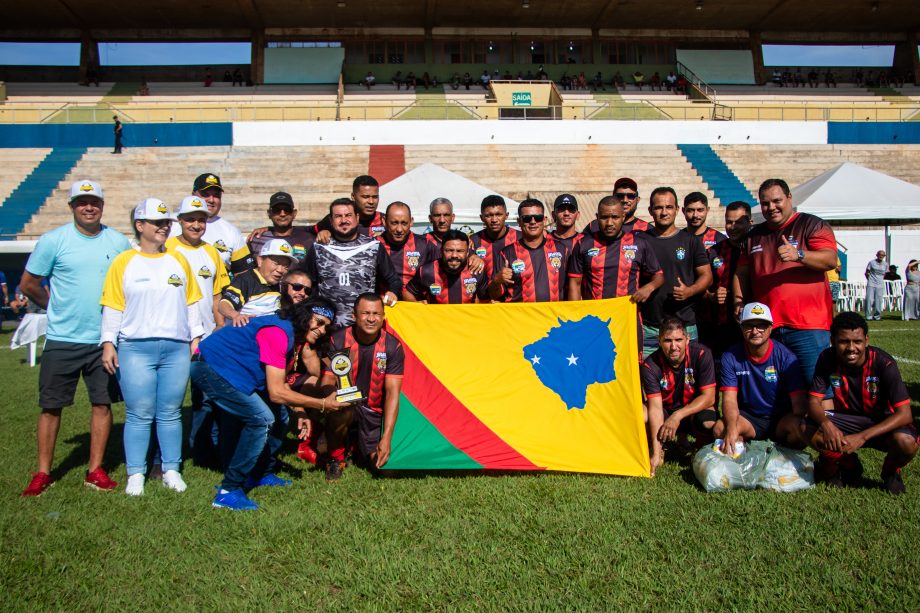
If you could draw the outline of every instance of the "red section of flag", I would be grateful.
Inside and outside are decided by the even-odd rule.
[[[376,178],[379,184],[383,185],[397,178],[405,173],[405,153],[404,146],[400,145],[371,145],[369,153],[369,165],[368,174]]]
[[[404,342],[405,370],[401,391],[406,397],[448,441],[486,469],[501,470],[543,470],[516,451],[482,422],[435,377]]]

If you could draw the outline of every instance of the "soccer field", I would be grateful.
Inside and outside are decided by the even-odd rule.
[[[54,487],[38,499],[19,499],[33,469],[38,370],[25,365],[26,351],[0,351],[0,451],[5,465],[0,477],[0,584],[4,610],[279,610],[458,609],[697,610],[838,609],[915,610],[920,599],[920,463],[905,469],[906,495],[895,498],[878,489],[882,454],[867,449],[860,454],[866,466],[865,487],[833,491],[824,486],[791,495],[752,490],[707,495],[697,486],[687,459],[672,455],[654,480],[559,474],[499,475],[442,474],[376,479],[354,467],[338,483],[327,485],[321,472],[295,459],[293,439],[285,450],[283,475],[295,479],[292,488],[256,490],[252,496],[263,508],[251,514],[210,508],[219,474],[190,465],[185,469],[188,491],[177,495],[152,482],[143,498],[127,498],[121,441],[124,407],[115,405],[116,420],[105,464],[121,487],[111,494],[87,490],[81,486],[88,450],[88,407],[82,387],[76,406],[66,409],[58,442]],[[900,358],[916,416],[920,402],[920,323],[891,319],[873,324],[870,341]],[[12,324],[6,321],[0,344],[8,348]]]

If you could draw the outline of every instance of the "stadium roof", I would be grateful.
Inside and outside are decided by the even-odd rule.
[[[769,0],[753,3],[724,0],[469,0],[460,3],[438,0],[203,0],[196,2],[173,0],[114,2],[108,0],[33,0],[10,8],[0,29],[0,39],[78,38],[81,31],[90,31],[99,40],[188,40],[248,38],[252,30],[266,30],[269,36],[316,34],[327,30],[330,36],[365,33],[369,29],[435,29],[490,29],[497,36],[503,32],[525,34],[527,29],[542,29],[546,34],[575,35],[569,30],[629,30],[649,36],[666,37],[679,30],[690,36],[701,31],[723,31],[728,34],[749,31],[765,32],[764,39],[839,42],[856,39],[840,37],[840,33],[860,33],[867,39],[915,36],[920,24],[916,0]]]

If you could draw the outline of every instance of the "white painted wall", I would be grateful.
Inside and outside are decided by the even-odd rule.
[[[233,144],[239,146],[354,145],[388,144],[403,145],[526,144],[552,145],[557,144],[827,144],[827,122],[754,121],[750,122],[672,121],[507,121],[494,120],[472,121],[407,121],[276,122],[266,121],[233,123]]]
[[[847,279],[851,281],[865,280],[864,273],[866,265],[869,261],[875,258],[875,253],[881,249],[885,249],[884,230],[834,230],[838,242],[847,248]],[[904,278],[904,270],[908,261],[912,259],[920,259],[920,229],[916,230],[891,230],[891,248],[888,256],[889,264],[894,264],[898,266],[898,271]]]

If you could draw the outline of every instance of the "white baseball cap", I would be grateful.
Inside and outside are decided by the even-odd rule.
[[[199,212],[208,213],[207,204],[198,196],[187,196],[181,201],[176,215],[181,216],[185,214]]]
[[[175,218],[165,203],[159,199],[152,197],[148,197],[137,204],[134,210],[134,220],[147,220],[151,221],[160,220],[174,220]]]
[[[72,202],[77,198],[81,196],[95,196],[102,200],[104,200],[103,190],[99,183],[89,180],[82,180],[74,182],[71,186],[69,202]]]
[[[292,264],[296,264],[299,260],[293,256],[293,252],[289,243],[285,239],[272,239],[264,243],[259,253],[260,257],[273,256],[280,256],[289,258]]]
[[[743,309],[740,321],[742,323],[749,321],[764,321],[773,324],[772,314],[770,308],[765,304],[757,302],[745,304]]]

